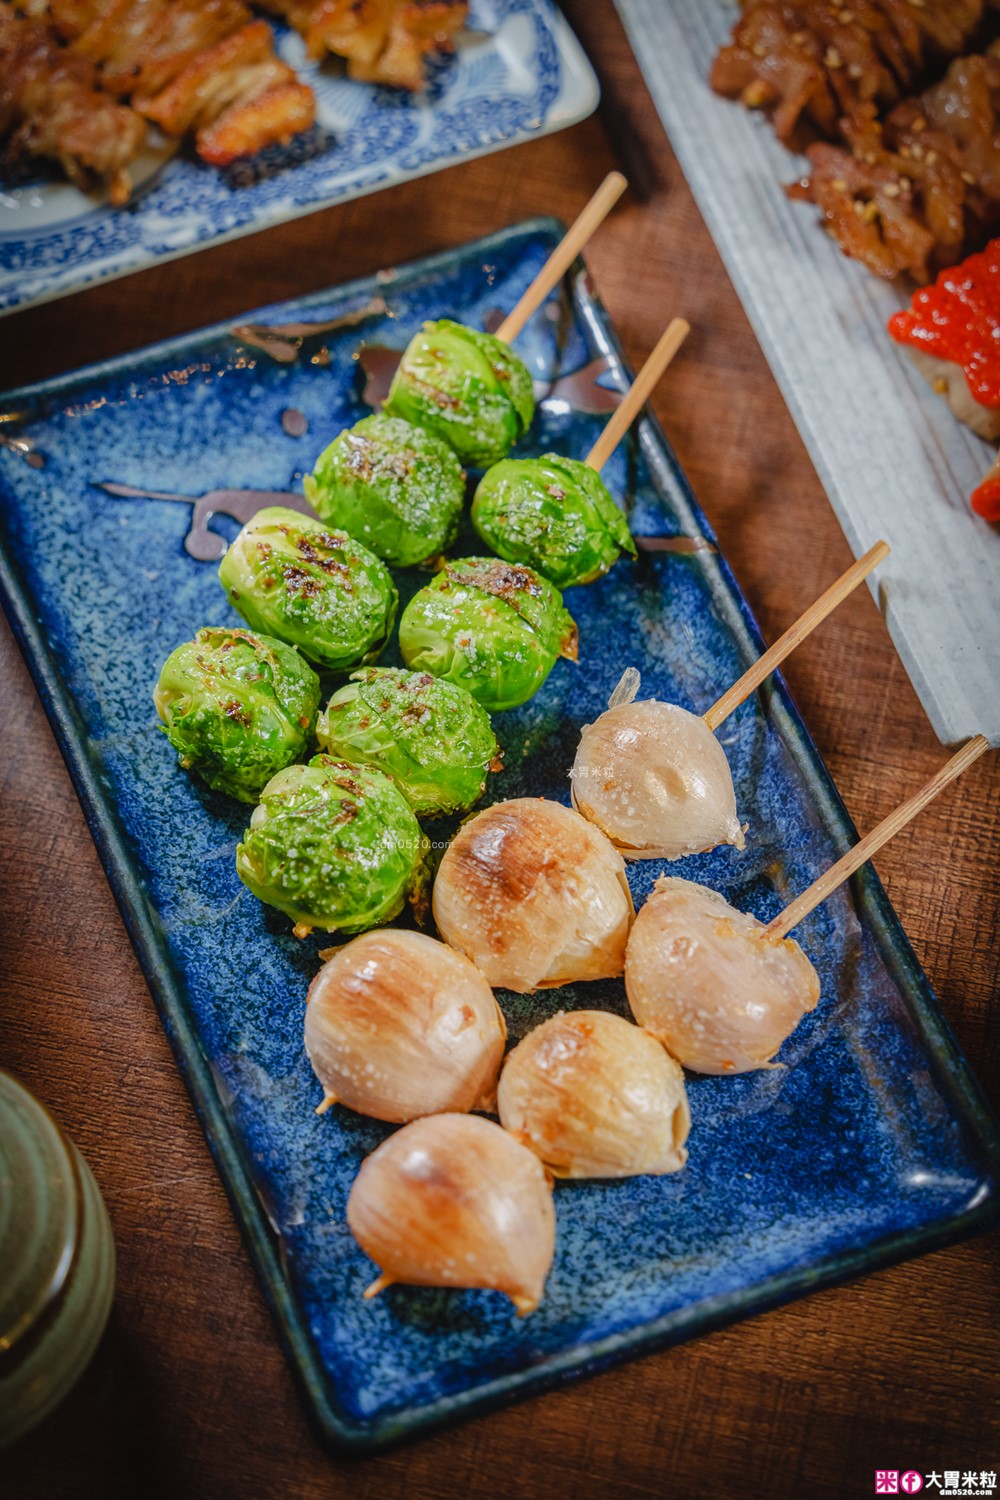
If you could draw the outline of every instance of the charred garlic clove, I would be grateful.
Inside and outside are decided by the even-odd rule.
[[[491,985],[523,993],[582,980],[615,977],[623,972],[625,946],[634,911],[622,859],[603,835],[576,812],[552,800],[525,798],[499,803],[478,814],[461,828],[442,859],[433,890],[433,916],[444,939],[470,957]]]
[[[638,1023],[654,1034],[687,1069],[706,1074],[731,1074],[766,1068],[804,1015],[816,1007],[821,990],[817,972],[799,946],[793,940],[771,937],[757,919],[732,907],[719,893],[688,881],[663,877],[657,883],[634,923],[626,953],[625,980],[629,1003]]]
[[[441,1287],[490,1289],[506,1293],[522,1316],[534,1310],[541,1299],[555,1249],[555,1217],[550,1180],[538,1158],[495,1123],[471,1114],[443,1114],[415,1120],[392,1135],[364,1161],[347,1200],[347,1222],[357,1242],[382,1273],[365,1293],[366,1298],[395,1283]]]
[[[502,1125],[538,1155],[555,1175],[570,1178],[609,1178],[677,1172],[686,1163],[690,1118],[682,1069],[651,1034],[621,1017],[598,1011],[561,1012],[531,1031],[511,1052],[502,1071],[499,1088],[499,1112]]]
[[[305,1020],[305,1048],[326,1095],[321,1109],[335,1102],[374,1118],[398,1123],[441,1112],[461,1112],[493,1106],[506,1035],[505,1021],[486,980],[465,957],[428,936],[404,930],[387,929],[359,936],[335,953],[311,983]]]

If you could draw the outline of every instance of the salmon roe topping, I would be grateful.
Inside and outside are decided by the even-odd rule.
[[[974,511],[988,521],[993,523],[1000,522],[1000,458],[991,469],[977,488],[972,493],[971,504]]]
[[[971,394],[979,404],[991,408],[1000,406],[1000,238],[991,242],[984,251],[940,273],[933,285],[917,291],[909,308],[893,315],[887,326],[892,337],[931,356],[958,364],[963,369]]]

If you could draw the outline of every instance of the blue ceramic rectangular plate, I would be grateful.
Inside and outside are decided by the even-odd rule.
[[[321,1093],[302,1050],[303,1001],[321,940],[295,941],[286,920],[262,907],[237,881],[232,856],[249,810],[205,791],[181,771],[157,726],[149,694],[164,655],[201,625],[233,620],[212,564],[193,556],[223,545],[190,502],[108,494],[99,481],[194,498],[225,487],[293,492],[325,442],[365,412],[357,353],[361,343],[402,346],[424,317],[454,312],[477,326],[514,302],[556,239],[558,225],[537,221],[414,266],[252,315],[255,325],[324,324],[305,340],[220,326],[4,397],[1,458],[6,602],[65,752],[113,885],[311,1411],[329,1440],[363,1451],[955,1239],[994,1220],[999,1149],[996,1128],[876,878],[869,870],[809,918],[797,933],[822,975],[822,1002],[783,1049],[784,1069],[730,1079],[692,1078],[690,1164],[674,1177],[557,1185],[558,1251],[541,1308],[521,1321],[499,1295],[395,1288],[371,1303],[360,1298],[374,1272],[345,1227],[345,1198],[360,1162],[389,1129],[341,1110],[313,1115]],[[757,628],[674,459],[649,419],[614,457],[608,476],[643,544],[640,560],[566,596],[581,628],[581,663],[560,663],[532,703],[497,718],[509,768],[490,785],[495,798],[537,793],[568,801],[567,776],[580,726],[598,715],[624,664],[641,667],[644,692],[703,711],[762,648]],[[675,868],[767,919],[855,838],[835,789],[779,680],[736,712],[724,731],[749,845],[688,859]],[[614,388],[628,381],[607,316],[579,270],[522,337],[521,350],[543,387],[603,356]],[[526,450],[556,447],[582,457],[602,424],[561,383],[542,402]],[[620,981],[525,997],[501,995],[513,1039],[560,1007],[626,1009]],[[629,872],[638,905],[662,867],[647,863]],[[404,596],[422,581],[417,573],[401,578]]]

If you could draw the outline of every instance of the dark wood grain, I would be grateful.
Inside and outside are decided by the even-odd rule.
[[[998,1469],[998,1237],[981,1238],[536,1399],[373,1460],[349,1463],[325,1454],[311,1434],[217,1176],[28,674],[4,626],[1,641],[3,925],[0,947],[0,1057],[59,1114],[92,1165],[114,1221],[120,1266],[113,1323],[97,1359],[65,1406],[0,1461],[0,1493],[12,1500],[106,1500],[143,1494],[173,1500],[262,1500],[340,1496],[434,1500],[550,1496],[794,1497],[871,1495],[874,1467]],[[573,0],[565,6],[607,83],[605,111],[576,128],[13,317],[0,324],[0,387],[37,378],[447,246],[542,211],[570,218],[621,154],[643,191],[626,199],[587,252],[589,265],[634,362],[650,349],[669,316],[683,312],[695,329],[653,403],[768,637],[774,639],[851,559],[844,540],[678,169],[609,0]],[[1000,776],[990,756],[878,857],[878,867],[952,1025],[995,1105],[1000,1091]],[[861,590],[788,663],[789,684],[859,826],[867,827],[944,760],[867,592]]]

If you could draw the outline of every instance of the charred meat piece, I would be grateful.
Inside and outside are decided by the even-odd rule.
[[[9,5],[0,3],[0,137],[3,160],[8,169],[33,158],[58,160],[70,181],[87,190],[103,182],[113,204],[126,202],[131,186],[127,168],[143,147],[146,126],[138,114],[96,88],[94,67],[87,59],[63,47],[51,26],[15,15]]]
[[[171,136],[195,129],[198,154],[213,165],[226,165],[238,157],[253,154],[268,144],[287,141],[313,123],[315,105],[312,91],[274,54],[272,34],[267,23],[258,19],[240,28],[212,46],[194,55],[159,94],[133,96],[137,107]]]
[[[930,80],[948,61],[974,43],[988,5],[982,0],[870,0],[745,0],[730,43],[719,51],[710,78],[715,91],[771,113],[776,132],[783,143],[803,145],[810,139],[840,140],[868,105],[883,112]]]
[[[198,153],[212,165],[223,165],[275,143],[285,143],[314,122],[315,102],[311,91],[275,53],[271,29],[265,21],[253,18],[242,0],[50,0],[47,9],[70,50],[90,60],[104,89],[129,99],[136,110],[175,137],[194,129]],[[42,0],[17,0],[22,8],[39,6]]]
[[[391,85],[417,92],[425,83],[425,60],[431,53],[452,51],[455,36],[467,20],[467,0],[263,0],[267,7],[284,18],[306,38],[309,54],[318,59],[329,53],[348,59],[348,76],[366,81]]]
[[[821,207],[829,229],[845,253],[864,262],[878,274],[890,279],[905,273],[921,284],[1000,230],[1000,42],[983,55],[955,59],[942,81],[915,100],[902,101],[881,125],[870,107],[848,130],[847,148],[820,143],[809,148],[811,176],[792,190],[793,196],[809,198]]]
[[[147,97],[167,84],[191,61],[248,22],[250,17],[241,0],[152,0],[104,0],[92,21],[78,32],[69,28],[95,7],[89,0],[85,7],[77,0],[53,0],[52,11],[57,25],[72,42],[73,48],[99,65],[102,85],[111,92],[128,96]]]

